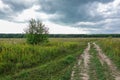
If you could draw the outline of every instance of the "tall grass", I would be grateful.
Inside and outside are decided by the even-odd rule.
[[[114,62],[117,66],[119,69],[120,71],[120,39],[110,38],[106,38],[108,39],[103,39],[99,41],[99,43],[103,50],[106,54],[107,55],[108,55],[110,59],[114,61]]]
[[[68,39],[62,41],[62,38],[61,40],[53,39],[48,43],[43,44],[39,45],[30,45],[26,44],[24,40],[23,41],[18,39],[12,41],[12,39],[8,40],[0,40],[0,80],[69,80],[71,71],[71,68],[76,59],[76,56],[82,53],[87,44],[86,42],[89,40],[75,40],[71,39],[67,40]]]

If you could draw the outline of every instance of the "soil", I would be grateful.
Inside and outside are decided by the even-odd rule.
[[[76,80],[76,77],[77,79],[79,78],[83,80],[89,80],[88,69],[89,69],[89,65],[88,64],[89,64],[89,58],[90,58],[89,51],[90,50],[90,43],[89,42],[87,48],[84,50],[83,54],[79,56],[79,58],[78,58],[78,63],[73,67],[73,70],[71,75],[71,80]],[[75,76],[75,74],[78,74],[79,76],[77,76],[77,77]],[[76,70],[78,70],[80,72],[76,73],[77,71]],[[79,69],[78,69],[79,68]],[[80,70],[80,71],[79,70]]]

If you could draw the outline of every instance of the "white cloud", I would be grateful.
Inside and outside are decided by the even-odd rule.
[[[36,17],[38,13],[35,11],[41,8],[39,5],[34,5],[34,6],[30,8],[25,10],[21,13],[20,12],[17,16],[13,16],[14,20],[14,21],[23,22],[27,20],[30,20],[32,18],[36,18]]]
[[[79,27],[83,29],[87,29],[90,33],[92,30],[92,34],[94,31],[99,31],[100,30],[102,32],[101,30],[106,30],[106,33],[109,29],[110,30],[118,29],[119,31],[120,27],[117,25],[120,25],[119,20],[120,22],[120,19],[107,19],[103,20],[95,22],[78,22],[72,26],[77,27]],[[114,32],[113,31],[113,33],[114,33]]]
[[[26,24],[18,23],[20,24],[16,23],[2,20],[0,20],[0,33],[23,33],[25,28],[26,28]]]
[[[95,3],[91,4],[91,7],[89,9],[90,14],[92,17],[100,15],[98,16],[100,16],[105,18],[118,16],[120,13],[120,0],[115,0],[112,2],[107,3],[93,2]],[[90,6],[90,5],[89,4],[89,6]]]
[[[81,21],[82,22],[77,22],[75,25],[76,27],[87,28],[89,29],[90,33],[120,33],[120,25],[119,27],[120,23],[119,24],[120,20],[120,0],[114,0],[114,1],[107,3],[95,2],[86,4],[86,7],[88,11],[88,15],[90,16],[90,20],[88,21],[83,22]]]
[[[86,30],[88,29],[75,28],[68,26],[64,26],[60,25],[47,21],[43,23],[47,26],[46,27],[50,28],[49,29],[49,33],[52,34],[83,34],[88,33],[90,32]],[[2,20],[0,20],[0,33],[24,33],[24,31],[27,27],[28,24],[26,23],[16,23]]]
[[[43,1],[35,0],[4,0],[0,0],[0,10],[1,14],[0,27],[0,32],[5,33],[10,32],[14,33],[18,32],[22,33],[24,28],[27,26],[23,23],[14,23],[17,22],[25,22],[33,18],[42,20],[49,28],[50,29],[50,33],[55,34],[77,34],[82,33],[80,34],[87,33],[94,33],[102,32],[103,29],[105,30],[103,32],[108,32],[108,31],[112,33],[112,31],[114,31],[113,34],[115,31],[119,32],[120,28],[120,18],[120,0],[115,0],[111,2],[105,3],[104,3],[97,1],[87,3],[82,5],[82,3],[80,6],[79,11],[78,9],[79,15],[78,15],[76,10],[76,14],[73,13],[73,14],[66,12],[70,10],[63,10],[68,8],[66,7],[69,7],[69,5],[59,5],[61,6],[60,8],[54,7],[51,1],[55,1],[53,0],[46,0],[44,1],[50,3],[48,4],[50,5],[42,3],[40,6],[40,2],[42,2]],[[66,24],[65,21],[65,19],[69,21],[67,22],[74,20],[74,19],[79,21],[78,22],[76,21],[73,25],[69,26],[68,24],[68,26],[57,24],[53,22],[50,21],[54,20],[53,21],[57,20],[64,24]],[[54,14],[50,14],[53,10]],[[8,21],[4,21],[4,19],[6,20],[10,20]],[[10,21],[15,21],[13,22],[8,22]],[[44,6],[48,6],[46,7],[44,8]],[[49,9],[44,9],[46,8],[48,8]],[[80,19],[77,18],[81,17],[80,18]],[[75,8],[77,9],[77,7]],[[61,18],[63,19],[60,19]]]
[[[74,25],[80,25],[78,26],[83,25],[95,25],[97,23],[91,22],[78,22]]]
[[[85,34],[90,32],[86,29],[78,28],[77,28],[69,26],[66,26],[60,25],[50,22],[46,21],[48,22],[45,22],[46,26],[48,27],[51,34]]]
[[[108,18],[108,19],[104,19],[105,20],[97,21],[97,22],[83,22],[84,24],[86,24],[86,25],[88,24],[88,25],[96,25],[96,24],[108,24],[108,23],[112,23],[113,21],[119,21],[120,19],[110,19]],[[89,24],[88,23],[89,23]]]
[[[14,20],[14,21],[23,22],[30,20],[31,18],[38,19],[42,20],[43,21],[51,19],[59,18],[64,17],[58,13],[51,14],[47,14],[43,12],[39,11],[36,11],[41,9],[41,6],[39,5],[34,5],[30,8],[26,9],[21,13],[20,12],[17,16],[13,16]]]
[[[10,7],[6,4],[5,4],[0,0],[0,9],[8,8]]]

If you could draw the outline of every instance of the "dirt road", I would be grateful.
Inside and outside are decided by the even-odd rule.
[[[83,54],[79,56],[78,61],[75,65],[72,72],[71,76],[71,80],[77,80],[79,79],[82,80],[80,79],[85,80],[89,80],[88,69],[89,69],[89,65],[87,64],[89,64],[89,60],[90,56],[89,53],[90,47],[90,43],[88,43],[88,45],[86,49],[84,50]]]
[[[95,43],[88,43],[88,45],[86,49],[84,50],[83,54],[80,55],[76,63],[73,68],[73,70],[71,74],[71,80],[120,80],[120,73],[117,69],[117,68],[113,62],[103,53],[99,46]]]

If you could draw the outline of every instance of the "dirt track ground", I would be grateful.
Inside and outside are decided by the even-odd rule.
[[[117,69],[115,65],[103,52],[99,46],[95,43],[88,43],[88,45],[86,49],[84,50],[83,54],[80,55],[78,59],[76,64],[74,65],[73,70],[71,74],[71,80],[120,80],[120,73]],[[94,55],[91,53],[93,52],[89,50],[94,49],[96,51]],[[101,66],[97,65],[93,67],[92,65],[98,64],[100,61],[100,65]],[[91,60],[95,60],[94,59],[98,60],[98,63],[94,61]],[[98,71],[100,72],[96,71],[100,68],[102,71]],[[99,75],[104,75],[100,77],[99,76]],[[95,68],[98,66],[98,69]]]

